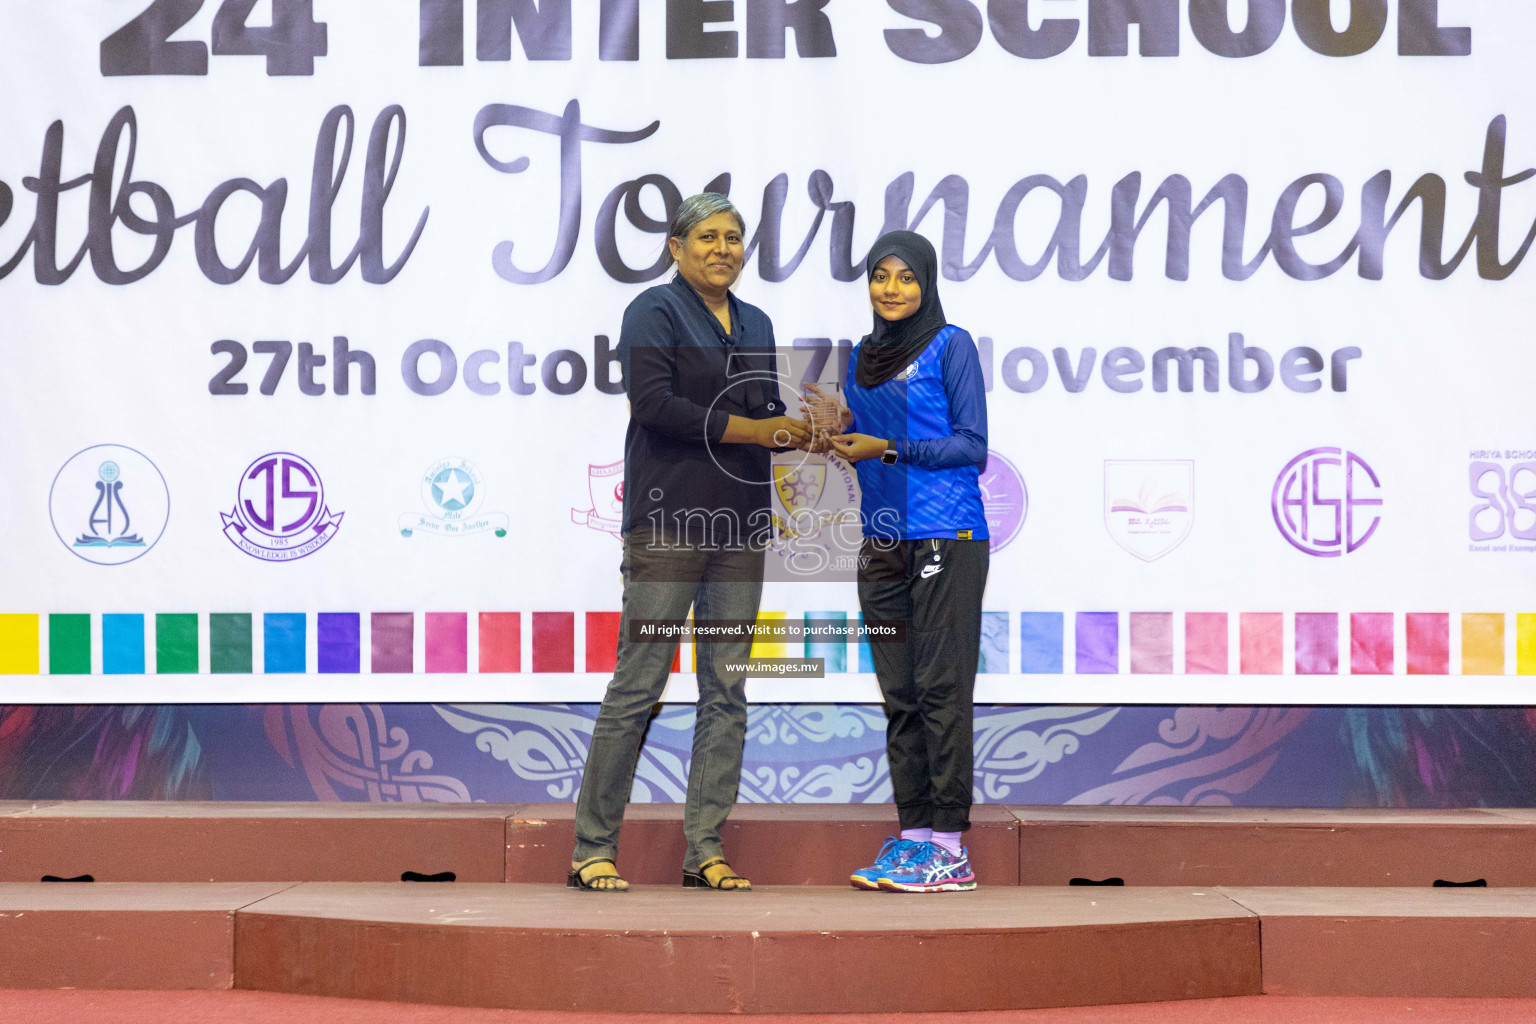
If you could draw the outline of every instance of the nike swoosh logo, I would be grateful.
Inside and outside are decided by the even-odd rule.
[[[929,564],[924,567],[919,575],[923,578],[929,578],[936,575],[943,570],[943,565]]]

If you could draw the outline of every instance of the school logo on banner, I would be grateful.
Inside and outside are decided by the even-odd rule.
[[[242,552],[265,561],[291,561],[310,555],[328,543],[336,534],[345,513],[332,514],[326,504],[324,488],[318,471],[308,461],[292,453],[280,452],[263,455],[248,466],[239,479],[235,505],[231,513],[221,513],[225,536]]]
[[[401,536],[409,538],[419,531],[429,535],[454,537],[494,532],[495,537],[505,537],[508,527],[508,515],[498,512],[479,513],[479,509],[484,499],[484,480],[476,466],[467,459],[447,458],[435,462],[427,467],[420,480],[421,497],[427,513],[406,513],[398,519]]]
[[[987,461],[978,481],[989,535],[989,551],[994,554],[1006,546],[1017,536],[1027,516],[1028,508],[1027,488],[1021,475],[1011,462],[997,452],[989,450]]]
[[[1106,460],[1104,474],[1104,510],[1106,527],[1111,537],[1122,548],[1143,561],[1154,561],[1172,552],[1188,537],[1194,523],[1194,462],[1190,460],[1155,461],[1151,460]]]
[[[1272,516],[1283,537],[1295,548],[1314,557],[1338,557],[1358,550],[1374,534],[1380,522],[1383,503],[1381,483],[1375,472],[1359,455],[1341,448],[1321,447],[1305,451],[1286,464],[1276,479],[1272,492]]]
[[[622,524],[624,461],[620,460],[606,465],[588,465],[588,486],[590,506],[586,510],[571,508],[572,523],[586,526],[591,529],[619,536]]]
[[[134,561],[148,552],[163,535],[169,516],[169,494],[165,479],[152,461],[137,450],[113,443],[89,447],[73,455],[56,474],[49,496],[50,517],[57,536],[75,555],[98,565],[116,565]]]
[[[1536,504],[1536,449],[1506,449],[1473,450],[1469,466],[1469,486],[1473,501],[1468,518],[1469,550],[1473,552],[1526,553],[1536,552]]]
[[[772,468],[775,492],[785,512],[792,515],[803,509],[814,511],[826,487],[827,467],[825,463],[806,461],[797,466],[775,464]],[[778,523],[780,535],[786,535],[793,529],[782,518]],[[818,524],[803,526],[803,532],[812,532]]]
[[[779,505],[772,516],[773,532],[768,548],[790,580],[821,577],[828,573],[851,575],[862,540],[858,509],[859,493],[853,470],[840,460],[794,452],[777,456],[785,461],[772,465],[773,489]]]

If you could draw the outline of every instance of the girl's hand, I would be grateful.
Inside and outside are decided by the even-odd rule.
[[[852,433],[829,438],[833,452],[851,463],[873,458],[879,458],[890,446],[887,440],[856,433]]]

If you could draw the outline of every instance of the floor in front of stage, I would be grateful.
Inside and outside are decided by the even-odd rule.
[[[192,992],[0,990],[0,1018],[11,1024],[252,1024],[648,1024],[662,1021],[689,1024],[749,1020],[756,1024],[923,1024],[1470,1024],[1525,1024],[1536,1019],[1536,999],[1436,999],[1258,996],[1139,1004],[963,1013],[764,1015],[677,1015],[528,1011],[432,1006],[244,991]]]

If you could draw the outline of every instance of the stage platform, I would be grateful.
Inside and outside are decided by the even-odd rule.
[[[0,882],[89,875],[99,881],[399,881],[407,871],[426,876],[450,871],[457,881],[553,882],[564,878],[574,841],[572,804],[452,804],[64,802],[32,804],[0,803]],[[1115,879],[1132,886],[1424,886],[1482,880],[1491,886],[1536,886],[1536,809],[1424,811],[976,805],[967,841],[979,878],[984,885],[1058,885]],[[851,868],[866,863],[897,824],[890,805],[741,804],[732,812],[724,831],[725,847],[736,869],[762,885],[841,885]],[[679,880],[683,854],[682,807],[673,803],[630,806],[621,838],[621,864],[626,877],[640,884],[671,884]]]
[[[853,891],[846,872],[866,862],[895,824],[890,806],[740,805],[724,837],[734,865],[758,885],[750,895],[681,889],[681,807],[632,805],[619,859],[635,891],[615,896],[564,888],[573,827],[571,805],[472,805],[18,803],[0,805],[0,987],[234,988],[460,1005],[658,1012],[832,1012],[1023,1008],[1259,994],[1536,997],[1535,813],[1528,810],[1424,812],[978,806],[969,838],[982,884],[976,892],[921,896]],[[404,873],[452,873],[456,883],[401,882]],[[40,880],[91,876],[92,883]]]
[[[409,1002],[554,1010],[753,1013],[972,1010],[1103,1004],[1257,994],[1500,997],[1536,997],[1536,889],[985,887],[969,893],[922,896],[862,892],[844,887],[762,887],[747,895],[648,886],[615,896],[530,884],[301,883],[289,886],[217,883],[0,883],[0,987],[235,988]]]
[[[858,891],[848,887],[766,887],[745,895],[655,887],[618,895],[586,893],[549,885],[456,886],[446,891],[329,883],[300,885],[236,915],[236,980],[240,987],[321,995],[528,1009],[697,1013],[792,1013],[967,1010],[1135,1002],[1258,993],[1260,984],[1259,921],[1253,913],[1214,892],[1147,888],[1115,892],[1110,900],[1083,890],[997,887],[928,898]]]

